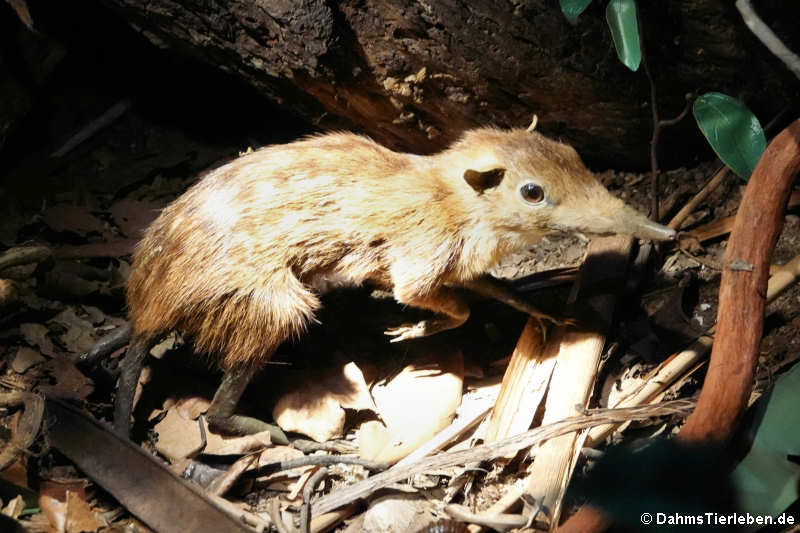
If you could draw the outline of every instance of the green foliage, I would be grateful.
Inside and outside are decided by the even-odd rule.
[[[693,103],[693,113],[700,129],[718,156],[735,174],[746,180],[750,177],[766,147],[765,135],[757,118],[743,103],[736,99],[720,93],[711,92],[700,97]],[[637,71],[642,61],[642,54],[638,23],[636,0],[610,0],[605,11],[607,23],[610,29],[617,54],[621,62],[633,71]],[[561,9],[563,13],[572,23],[576,23],[578,17],[590,4],[592,0],[560,0]]]
[[[634,0],[611,0],[606,9],[606,20],[611,31],[612,37],[618,57],[623,64],[633,71],[637,70],[641,62],[641,53],[636,5]]]
[[[777,516],[800,497],[798,486],[800,479],[800,465],[787,459],[789,454],[797,456],[800,446],[800,364],[796,364],[793,368],[779,377],[770,393],[760,398],[755,407],[755,420],[749,430],[754,439],[749,452],[731,474],[741,511],[757,515]],[[749,530],[758,529],[750,525]]]
[[[718,156],[732,171],[745,180],[749,178],[766,146],[765,135],[758,120],[750,110],[740,101],[724,94],[712,92],[702,95],[694,102],[693,113],[699,127]]]
[[[562,12],[569,21],[571,23],[576,23],[579,16],[588,6],[592,0],[560,0],[560,5]]]

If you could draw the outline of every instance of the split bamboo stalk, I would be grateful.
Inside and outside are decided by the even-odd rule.
[[[529,318],[513,352],[503,379],[499,395],[486,430],[484,441],[488,443],[521,433],[529,429],[549,383],[555,363],[555,354],[551,351],[549,356],[545,355],[542,330],[542,324],[536,318]]]
[[[545,406],[543,424],[548,424],[577,414],[579,408],[587,406],[593,389],[605,340],[605,333],[610,325],[616,300],[615,291],[624,281],[633,240],[629,237],[617,236],[593,240],[580,273],[578,282],[582,293],[590,295],[580,299],[581,307],[591,311],[583,313],[592,317],[586,323],[594,325],[591,329],[577,329],[573,327],[560,327],[549,341],[544,351],[557,350],[556,362]],[[558,524],[563,496],[587,432],[580,432],[563,435],[547,441],[538,450],[527,480],[527,493],[541,505],[554,527]],[[574,290],[573,295],[580,293]]]

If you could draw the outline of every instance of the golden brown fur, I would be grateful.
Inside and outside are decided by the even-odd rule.
[[[148,229],[135,254],[127,294],[134,336],[149,338],[175,328],[192,336],[198,349],[217,356],[221,366],[262,365],[281,342],[304,331],[319,306],[318,293],[340,285],[358,285],[368,281],[391,290],[399,302],[448,313],[466,319],[468,310],[441,290],[444,284],[457,284],[483,274],[503,256],[531,245],[545,233],[559,230],[616,231],[624,225],[620,213],[633,213],[604,189],[584,167],[574,149],[525,130],[480,129],[467,132],[461,140],[442,153],[426,157],[392,152],[368,139],[343,133],[318,136],[286,145],[267,147],[239,158],[211,172],[168,207]],[[504,167],[506,175],[498,186],[478,192],[464,181],[465,170],[484,171]],[[528,205],[519,197],[520,183],[533,179],[545,187],[549,202],[545,209]]]

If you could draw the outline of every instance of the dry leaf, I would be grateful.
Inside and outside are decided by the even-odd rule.
[[[165,338],[150,349],[150,354],[157,359],[161,359],[167,352],[183,344],[183,340],[177,332],[173,331],[168,334]]]
[[[11,362],[11,369],[20,374],[25,373],[30,368],[47,360],[47,359],[36,350],[26,347],[19,347],[13,361]]]
[[[29,345],[38,347],[43,354],[49,356],[54,356],[56,352],[53,344],[47,335],[48,335],[49,331],[43,324],[29,323],[22,323],[19,327],[21,333],[26,341]]]
[[[392,495],[378,498],[371,503],[369,508],[364,514],[363,524],[361,529],[362,533],[399,533],[411,531],[420,531],[437,519],[433,511],[433,505],[416,495]]]
[[[276,422],[284,431],[301,433],[318,442],[322,442],[342,436],[346,414],[338,401],[330,395],[326,395],[326,391],[320,387],[312,385],[304,391],[297,391],[283,397],[277,402],[273,414]]]
[[[66,527],[67,504],[51,496],[42,494],[39,499],[39,506],[42,512],[47,518],[53,533],[65,533]]]
[[[0,279],[0,306],[7,305],[17,301],[18,297],[18,293],[16,285],[13,280],[7,279]]]
[[[39,493],[55,499],[62,502],[66,502],[67,498],[67,492],[72,492],[78,495],[84,499],[87,497],[89,482],[86,478],[79,478],[75,479],[50,479],[42,480],[39,487]]]
[[[140,239],[143,232],[158,215],[163,206],[161,203],[145,202],[126,198],[116,202],[109,208],[116,224],[125,236]]]
[[[12,518],[17,519],[25,507],[25,502],[21,495],[17,495],[17,496],[10,500],[6,506],[2,510],[2,514],[3,514]]]
[[[305,456],[303,452],[295,448],[288,446],[275,446],[263,450],[259,456],[258,465],[260,467],[268,464],[280,462]]]
[[[83,400],[93,392],[94,388],[94,382],[79,371],[75,366],[74,362],[64,357],[55,357],[42,366],[44,369],[49,372],[55,382],[54,384],[40,384],[37,390],[42,393],[52,395],[61,398],[65,398],[77,400]]]
[[[26,488],[28,487],[28,479],[27,456],[23,455],[0,472],[0,477],[13,484]],[[17,428],[8,428],[14,430]]]
[[[94,306],[86,305],[82,304],[81,309],[87,314],[88,318],[92,325],[97,326],[104,323],[107,318],[106,314],[100,309]]]
[[[66,533],[93,533],[106,525],[96,518],[89,505],[80,495],[71,491],[67,491]]]
[[[199,422],[188,418],[181,414],[176,406],[169,409],[166,415],[154,428],[158,435],[158,439],[155,448],[172,463],[178,462],[197,450],[202,443]],[[240,437],[224,437],[210,431],[205,419],[201,419],[206,431],[207,443],[204,453],[222,455],[240,455],[255,451],[270,445],[270,435],[268,431]]]
[[[278,399],[273,410],[273,416],[276,422],[283,430],[301,433],[319,442],[323,442],[342,435],[345,421],[345,408],[360,410],[367,409],[375,411],[375,407],[361,371],[355,363],[351,362],[340,368],[328,371],[320,380],[305,374],[303,382],[295,389]]]
[[[409,365],[388,384],[375,386],[372,392],[381,418],[386,426],[370,421],[360,427],[359,434],[360,455],[364,458],[382,462],[394,463],[412,452],[450,423],[461,400],[463,381],[463,359],[459,350],[444,358],[438,355],[439,362],[423,365]]]
[[[77,316],[74,307],[68,307],[50,320],[64,327],[66,331],[57,338],[68,352],[75,354],[82,354],[89,350],[96,342],[95,331],[94,325],[89,321]]]
[[[194,396],[195,397],[181,398],[174,405],[177,413],[185,419],[190,420],[196,420],[201,415],[207,412],[210,405],[210,401],[204,397]]]
[[[90,213],[86,208],[65,205],[51,207],[45,210],[43,214],[43,219],[44,223],[56,232],[69,231],[85,237],[88,233],[102,233],[105,228],[104,222]]]

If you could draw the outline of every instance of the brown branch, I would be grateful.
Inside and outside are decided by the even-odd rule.
[[[800,118],[777,136],[768,146],[746,188],[733,232],[728,244],[724,263],[727,267],[722,276],[716,339],[708,372],[697,407],[678,437],[688,442],[713,441],[720,443],[729,439],[749,397],[763,325],[763,317],[769,262],[783,219],[783,211],[794,175],[800,170]],[[585,506],[557,529],[557,533],[597,533],[606,530],[611,523],[611,516],[594,507]],[[753,271],[729,269],[733,259],[740,259],[753,266]]]
[[[776,136],[762,156],[745,190],[726,251],[720,289],[716,340],[713,347],[708,373],[696,409],[682,429],[680,438],[689,442],[710,442],[724,443],[730,438],[745,407],[750,393],[763,330],[763,319],[771,257],[783,223],[783,215],[794,177],[800,169],[800,118]]]

